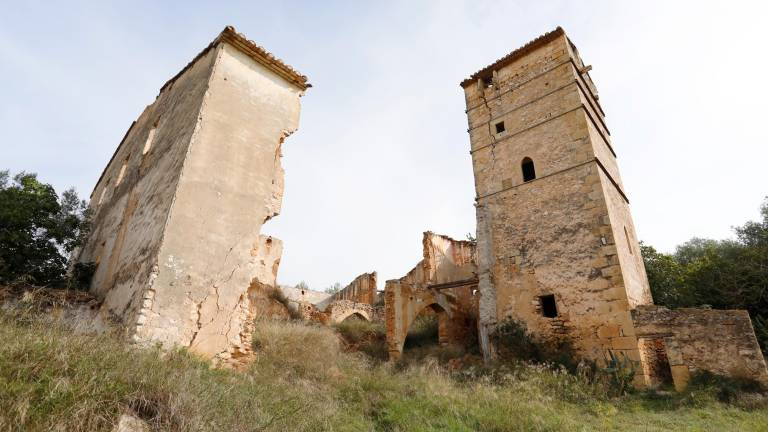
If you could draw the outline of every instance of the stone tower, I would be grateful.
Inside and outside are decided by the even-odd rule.
[[[93,222],[91,235],[78,257],[80,263],[96,263],[90,291],[103,300],[102,312],[119,321],[134,341],[186,347],[206,357],[226,360],[246,353],[250,346],[249,323],[254,314],[252,297],[274,285],[282,248],[280,241],[262,234],[262,225],[279,213],[283,194],[283,172],[280,161],[282,141],[298,127],[301,96],[309,86],[307,79],[228,26],[217,38],[161,89],[159,94],[131,126],[101,176],[91,196]]]
[[[479,291],[481,340],[487,340],[487,332],[508,316],[524,322],[533,334],[544,340],[567,339],[585,357],[601,362],[609,351],[622,352],[634,360],[640,360],[637,340],[630,311],[639,305],[652,304],[652,299],[629,208],[629,201],[619,174],[616,155],[593,82],[575,47],[561,28],[557,28],[477,72],[461,83],[465,92],[476,192]]]

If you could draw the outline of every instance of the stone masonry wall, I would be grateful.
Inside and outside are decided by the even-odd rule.
[[[755,380],[768,386],[768,371],[747,312],[740,310],[681,309],[672,310],[658,306],[645,305],[633,310],[632,315],[637,334],[642,339],[662,339],[675,385],[679,389],[685,386],[690,373],[702,370],[722,375]]]
[[[333,295],[331,301],[344,300],[352,301],[357,303],[374,304],[377,299],[377,273],[375,272],[361,274],[352,281],[352,282],[339,292]]]
[[[645,272],[638,269],[638,247],[608,132],[593,84],[575,48],[559,28],[516,51],[462,83],[465,93],[477,197],[478,241],[478,273],[480,297],[481,338],[498,322],[508,317],[523,321],[534,335],[542,339],[568,338],[581,354],[596,361],[603,361],[608,350],[622,352],[637,362],[640,357],[629,311],[634,305],[651,302]],[[558,316],[546,317],[542,312],[542,297],[554,295]],[[523,158],[534,160],[536,178],[526,182],[522,173]],[[633,250],[618,244],[620,231],[625,244],[625,225]]]
[[[143,293],[153,283],[159,269],[157,256],[181,171],[198,118],[216,55],[211,49],[196,61],[174,81],[162,89],[155,102],[146,108],[129,129],[91,194],[90,206],[93,216],[91,233],[77,259],[81,262],[95,262],[97,266],[91,284],[91,292],[103,300],[102,312],[121,321],[130,327],[135,323],[143,302]]]

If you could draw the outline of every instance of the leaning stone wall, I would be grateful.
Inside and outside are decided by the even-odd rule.
[[[691,373],[702,370],[722,375],[756,380],[768,386],[768,371],[747,311],[741,310],[682,309],[672,310],[659,306],[646,305],[633,309],[632,316],[638,337],[642,340],[648,339],[662,340],[676,388],[683,388]]]
[[[229,27],[189,65],[163,87],[156,103],[149,107],[127,135],[94,192],[97,207],[100,200],[105,209],[97,209],[94,230],[78,261],[99,263],[91,290],[104,298],[104,309],[122,321],[128,333],[136,342],[188,347],[203,356],[224,360],[246,355],[250,348],[250,323],[255,315],[256,292],[274,286],[282,249],[281,241],[262,234],[262,226],[280,211],[283,189],[283,172],[280,162],[283,140],[298,128],[299,98],[308,86],[303,77]],[[101,190],[110,191],[117,178],[122,180],[113,200],[101,200]],[[145,147],[148,135],[155,137],[150,146]]]
[[[76,259],[84,263],[92,262],[97,264],[90,291],[103,300],[102,312],[132,327],[137,322],[144,301],[143,294],[153,282],[159,269],[157,259],[171,206],[198,117],[216,56],[212,50],[193,63],[185,72],[163,88],[154,103],[146,108],[129,129],[91,194],[90,207],[93,214],[91,234]]]

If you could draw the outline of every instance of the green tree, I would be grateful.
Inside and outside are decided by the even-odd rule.
[[[9,283],[23,281],[43,286],[63,286],[66,281],[66,268],[69,255],[82,241],[88,229],[87,202],[79,199],[74,189],[68,189],[59,197],[51,185],[42,183],[37,178],[36,174],[21,172],[11,178],[8,170],[0,172],[0,283]]]
[[[673,307],[678,307],[684,294],[683,284],[684,278],[684,269],[673,256],[661,253],[651,246],[646,245],[641,242],[640,247],[653,297],[657,304]]]
[[[746,309],[750,314],[759,340],[764,351],[768,353],[768,196],[760,207],[762,220],[746,222],[743,226],[735,227],[736,240],[718,240],[695,238],[677,247],[672,255],[660,253],[650,246],[640,245],[655,303],[671,307],[688,307],[709,306],[720,309]]]

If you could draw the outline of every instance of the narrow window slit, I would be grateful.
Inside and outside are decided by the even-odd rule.
[[[558,312],[554,295],[545,295],[539,297],[540,301],[542,315],[547,318],[554,318],[558,316]]]

